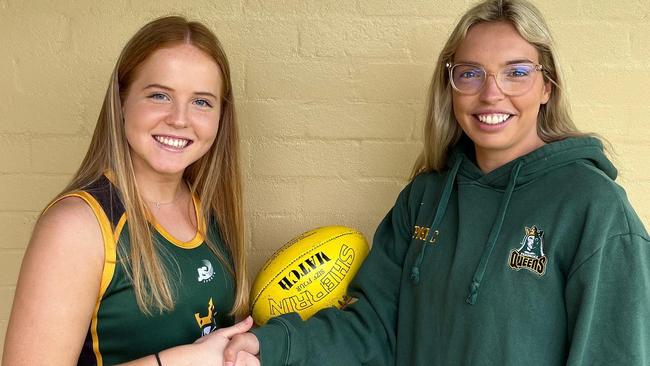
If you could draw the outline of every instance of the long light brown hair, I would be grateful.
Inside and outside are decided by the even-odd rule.
[[[118,243],[118,254],[127,274],[132,280],[138,305],[144,313],[162,312],[174,309],[174,285],[161,263],[161,253],[156,248],[147,218],[150,213],[137,188],[129,146],[125,135],[122,106],[130,85],[135,78],[139,67],[152,53],[161,48],[181,44],[191,44],[212,58],[219,66],[223,81],[220,119],[216,140],[205,155],[185,169],[184,177],[190,188],[200,199],[202,220],[208,224],[212,218],[217,223],[220,236],[230,252],[231,263],[205,232],[201,233],[209,247],[230,271],[237,285],[232,315],[241,316],[248,312],[248,297],[249,285],[246,273],[241,181],[238,156],[239,144],[229,64],[221,44],[213,33],[201,23],[188,21],[180,16],[169,16],[157,19],[145,25],[130,39],[122,51],[113,71],[89,149],[81,165],[63,194],[83,189],[99,178],[106,171],[112,171],[116,185],[126,210],[131,245],[128,253]]]
[[[514,26],[522,37],[537,49],[544,79],[553,85],[549,101],[540,107],[537,122],[537,133],[544,142],[551,142],[574,136],[593,135],[580,132],[573,122],[568,101],[564,89],[564,79],[558,63],[556,48],[549,29],[540,11],[532,4],[524,0],[487,0],[476,5],[466,12],[459,21],[440,53],[435,68],[430,87],[424,133],[425,141],[423,150],[413,168],[412,177],[423,172],[444,170],[449,148],[458,142],[463,133],[453,113],[452,100],[452,89],[449,81],[446,63],[453,63],[455,54],[471,27],[479,23],[488,22],[509,22]]]

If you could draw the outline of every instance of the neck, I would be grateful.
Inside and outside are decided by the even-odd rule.
[[[175,176],[150,176],[146,174],[138,174],[136,171],[136,183],[141,196],[146,202],[157,205],[173,203],[182,195],[182,192],[185,188],[181,175]]]
[[[535,150],[546,144],[540,139],[533,143],[522,146],[514,146],[507,149],[500,150],[483,148],[475,145],[476,157],[476,163],[481,171],[486,174],[510,162]]]

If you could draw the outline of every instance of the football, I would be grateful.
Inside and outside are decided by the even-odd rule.
[[[291,240],[277,251],[265,264],[259,272],[252,286],[250,298],[253,318],[258,325],[263,325],[272,317],[292,312],[298,313],[302,319],[307,319],[321,309],[333,306],[340,308],[346,305],[349,299],[346,294],[348,285],[358,270],[369,251],[368,243],[360,232],[344,226],[326,226],[306,232]]]

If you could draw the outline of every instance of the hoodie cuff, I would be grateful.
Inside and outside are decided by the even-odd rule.
[[[258,339],[260,346],[260,351],[259,358],[262,365],[287,365],[290,343],[288,330],[285,324],[276,319],[273,319],[264,326],[250,330]]]

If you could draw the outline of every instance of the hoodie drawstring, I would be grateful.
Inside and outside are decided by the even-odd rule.
[[[472,305],[476,304],[478,296],[478,291],[485,272],[487,267],[487,263],[496,243],[502,227],[505,216],[520,170],[523,165],[523,161],[518,161],[511,172],[510,179],[499,208],[497,216],[490,231],[488,239],[479,263],[475,271],[470,287],[469,294],[466,300],[468,304]]]
[[[431,233],[432,237],[431,241],[435,242],[439,234],[438,228],[444,216],[453,188],[453,184],[460,166],[463,160],[461,155],[455,162],[447,177],[437,209],[429,232]],[[420,252],[416,261],[411,270],[411,279],[415,285],[419,284],[420,267],[422,263],[427,246],[427,238],[422,242]]]

